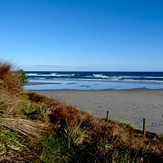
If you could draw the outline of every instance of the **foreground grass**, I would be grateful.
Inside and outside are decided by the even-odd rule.
[[[163,149],[163,136],[147,132],[146,134],[146,138],[143,138],[143,132],[135,129],[129,125],[111,121],[107,122],[103,119],[96,118],[85,112],[80,111],[75,108],[57,100],[48,98],[34,93],[24,92],[22,88],[22,79],[19,73],[11,71],[11,65],[5,62],[6,63],[0,63],[0,89],[1,87],[0,96],[0,162],[76,162],[80,163],[93,162],[100,162],[105,163],[122,162],[126,163],[133,162],[158,163],[163,162],[163,157],[162,153]]]

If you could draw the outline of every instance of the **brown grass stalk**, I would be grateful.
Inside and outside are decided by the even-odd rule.
[[[0,125],[4,126],[12,130],[20,133],[31,138],[35,138],[40,139],[41,137],[41,133],[45,133],[46,131],[46,127],[48,126],[43,123],[39,122],[34,122],[29,120],[14,118],[1,118],[0,121]]]

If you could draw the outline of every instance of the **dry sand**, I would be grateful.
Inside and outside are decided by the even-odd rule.
[[[111,90],[103,91],[71,91],[67,90],[59,91],[34,91],[43,95],[54,98],[59,99],[64,102],[73,106],[77,107],[78,109],[86,111],[90,113],[95,116],[102,117],[106,117],[106,112],[108,109],[110,119],[128,123],[137,128],[142,130],[142,125],[143,117],[147,118],[146,119],[146,129],[149,131],[163,134],[163,90],[152,90],[136,89],[138,90],[133,90],[115,91]]]

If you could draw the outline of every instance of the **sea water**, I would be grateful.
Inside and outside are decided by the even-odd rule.
[[[118,90],[139,89],[163,89],[163,72],[91,72],[85,71],[87,72],[73,71],[27,71],[25,72],[29,78],[29,82],[35,83],[39,83],[40,84],[31,85],[27,85],[23,87],[27,90]]]

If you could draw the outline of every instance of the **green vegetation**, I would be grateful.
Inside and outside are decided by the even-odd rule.
[[[22,69],[17,72],[19,73],[21,80],[22,78],[22,84],[27,84],[28,82],[28,77],[25,72],[24,72]]]
[[[143,138],[142,131],[134,129],[129,125],[124,124],[108,120],[107,122],[102,119],[96,118],[85,112],[80,111],[75,108],[57,100],[48,98],[37,94],[23,91],[22,86],[27,80],[25,74],[21,71],[12,72],[12,66],[6,62],[1,62],[0,65],[0,162],[46,162],[67,163],[71,162],[84,163],[90,162],[93,163],[97,162],[104,163],[126,163],[135,162],[158,163],[163,162],[163,157],[162,153],[163,149],[163,139],[162,135],[146,132],[146,138]]]

